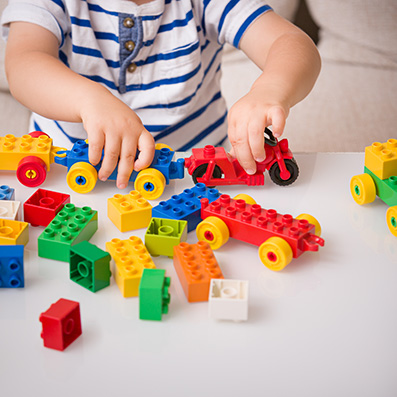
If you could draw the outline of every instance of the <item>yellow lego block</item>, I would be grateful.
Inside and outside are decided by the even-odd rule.
[[[128,240],[121,240],[116,238],[106,243],[106,249],[114,260],[115,266],[113,273],[115,280],[121,292],[124,297],[134,297],[139,295],[139,286],[144,268],[156,269],[156,267],[151,257],[141,239],[135,236],[131,236]]]
[[[52,147],[52,139],[45,135],[42,135],[38,137],[33,137],[29,135],[25,135],[21,137],[16,137],[11,134],[9,134],[3,137],[0,137],[0,170],[17,170],[19,162],[24,158],[28,156],[34,156],[42,159],[45,163],[48,171],[50,169],[50,165],[54,160],[54,152],[60,148]]]
[[[392,176],[397,176],[397,139],[390,139],[384,143],[375,142],[370,146],[365,147],[365,167],[371,171],[382,180],[387,179]]]
[[[150,222],[152,214],[152,207],[141,195],[138,191],[132,191],[127,195],[116,194],[111,198],[108,199],[108,217],[121,232],[129,231],[147,227]]]
[[[0,219],[0,245],[26,245],[29,240],[28,223],[14,220],[4,219]]]

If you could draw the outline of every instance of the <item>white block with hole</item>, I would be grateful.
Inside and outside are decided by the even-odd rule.
[[[20,201],[0,200],[0,219],[16,220],[20,221],[21,219],[21,205]]]
[[[221,320],[244,321],[248,320],[248,281],[225,279],[211,279],[209,297],[209,314],[210,318]]]

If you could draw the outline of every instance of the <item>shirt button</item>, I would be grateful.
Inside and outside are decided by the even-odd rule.
[[[135,43],[134,42],[130,40],[131,41],[127,41],[125,44],[125,48],[129,51],[131,52],[133,51],[135,47]]]
[[[127,68],[127,70],[129,73],[133,73],[136,70],[137,66],[135,63],[131,63]]]
[[[132,18],[128,17],[124,19],[123,22],[124,27],[128,28],[132,28],[134,25],[134,20]]]

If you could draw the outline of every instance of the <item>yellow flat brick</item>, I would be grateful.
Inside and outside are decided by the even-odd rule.
[[[25,245],[28,243],[29,239],[28,223],[14,220],[0,219],[0,245]]]
[[[370,146],[365,147],[365,167],[371,171],[382,180],[390,178],[392,176],[397,176],[397,139],[390,139],[384,143],[375,142]]]

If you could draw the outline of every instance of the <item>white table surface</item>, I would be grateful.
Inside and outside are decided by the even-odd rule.
[[[188,304],[170,258],[153,258],[157,268],[164,268],[171,279],[169,312],[161,322],[139,320],[138,298],[123,298],[113,279],[109,288],[93,293],[69,280],[67,263],[37,257],[37,238],[44,228],[30,228],[30,240],[25,249],[25,289],[0,289],[0,395],[5,397],[35,395],[56,397],[131,395],[156,396],[331,396],[388,397],[397,395],[397,240],[388,230],[385,218],[387,206],[379,199],[367,207],[359,207],[350,196],[349,178],[363,172],[364,154],[296,155],[301,177],[292,186],[284,188],[274,185],[267,174],[265,187],[224,187],[219,190],[232,196],[243,192],[251,195],[264,207],[295,216],[307,212],[319,219],[326,245],[317,252],[306,252],[278,274],[269,270],[258,260],[258,248],[232,239],[215,254],[225,277],[250,281],[249,320],[239,323],[208,319],[208,302]],[[117,237],[125,239],[134,234],[143,239],[145,229],[121,234],[106,216],[106,200],[117,192],[114,182],[99,182],[93,192],[84,196],[73,192],[67,186],[65,168],[54,165],[41,188],[69,193],[75,206],[87,205],[99,211],[99,229],[90,241],[104,249],[105,242]],[[43,347],[39,315],[61,297],[80,302],[83,334],[62,353]],[[0,182],[16,188],[16,200],[24,201],[36,190],[21,186],[12,172],[2,172]],[[166,199],[192,185],[190,177],[169,184],[161,199]],[[190,232],[187,242],[197,242],[195,232]]]

